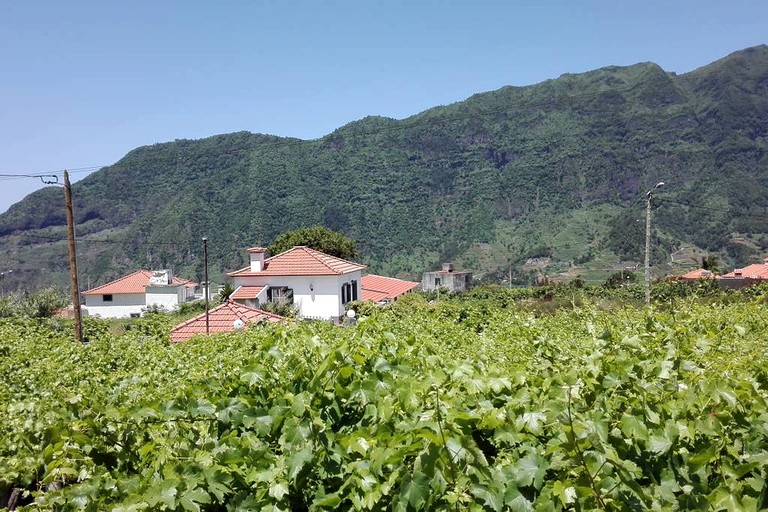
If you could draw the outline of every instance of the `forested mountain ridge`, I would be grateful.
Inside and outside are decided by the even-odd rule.
[[[657,263],[668,262],[671,251],[690,246],[721,254],[725,260],[743,263],[768,248],[768,48],[764,45],[737,52],[709,65],[678,77],[649,62],[564,76],[528,87],[505,87],[399,120],[372,116],[346,125],[324,137],[309,141],[240,132],[197,140],[181,140],[134,149],[120,160],[73,185],[81,279],[85,288],[139,267],[173,267],[178,276],[202,279],[201,237],[208,236],[212,274],[241,266],[245,247],[269,244],[280,232],[320,223],[359,241],[363,261],[379,273],[414,276],[446,259],[495,280],[510,273],[524,281],[523,264],[528,257],[550,257],[547,274],[605,272],[621,261],[642,260],[644,192],[660,180],[669,185],[659,193],[654,218]],[[29,196],[0,216],[0,255],[14,271],[14,284],[35,287],[47,282],[66,283],[67,267],[63,194],[60,188],[46,188]]]

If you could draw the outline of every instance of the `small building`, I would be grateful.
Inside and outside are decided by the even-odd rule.
[[[733,288],[738,289],[755,284],[768,282],[768,258],[764,258],[762,263],[753,264],[742,268],[735,269],[731,272],[724,274],[719,277],[719,283],[722,288]]]
[[[695,282],[699,281],[703,279],[716,279],[719,277],[711,271],[703,268],[699,268],[688,272],[677,279],[690,282]]]
[[[348,302],[358,300],[361,296],[361,272],[367,266],[329,255],[305,246],[296,246],[280,254],[266,258],[266,248],[256,247],[248,249],[250,264],[245,268],[226,274],[232,279],[235,290],[231,297],[234,301],[253,307],[258,307],[267,302],[277,302],[295,305],[300,317],[309,319],[340,320],[345,313],[345,306]]]
[[[169,269],[151,271],[142,269],[105,284],[84,292],[85,304],[91,316],[99,316],[103,318],[115,318],[138,317],[148,308],[155,307],[170,311],[176,309],[180,304],[194,299],[194,292],[197,285],[191,281],[174,277]]]
[[[400,296],[413,290],[420,283],[382,276],[369,274],[361,277],[362,297],[362,301],[372,301],[379,304],[384,304],[395,301]]]
[[[173,328],[170,334],[170,340],[176,343],[186,341],[195,336],[199,335],[223,333],[241,330],[246,330],[255,323],[264,322],[276,323],[284,320],[283,317],[261,310],[243,305],[230,300],[208,311],[208,325],[206,329],[206,314],[204,313],[179,324]]]
[[[471,271],[456,271],[452,263],[443,263],[442,270],[429,272],[425,272],[423,276],[421,285],[422,291],[434,291],[444,289],[450,292],[460,292],[468,290],[473,286],[473,275]]]

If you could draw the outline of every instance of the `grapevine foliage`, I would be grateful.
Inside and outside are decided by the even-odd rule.
[[[768,507],[768,413],[764,307],[757,303],[701,306],[689,301],[667,313],[628,308],[605,313],[590,305],[540,318],[513,308],[489,307],[485,302],[427,304],[412,299],[361,319],[357,326],[340,328],[318,323],[258,327],[242,333],[197,339],[171,346],[153,323],[116,336],[102,320],[87,321],[88,345],[73,344],[69,326],[50,321],[0,320],[0,507],[15,494],[23,509],[48,510],[397,510],[759,510]]]

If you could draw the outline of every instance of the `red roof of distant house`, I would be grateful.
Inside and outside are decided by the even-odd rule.
[[[764,263],[759,264],[753,264],[743,268],[735,270],[721,276],[721,278],[728,279],[755,279],[757,280],[768,279],[768,264]]]
[[[82,293],[86,295],[117,294],[144,294],[146,288],[149,284],[149,280],[152,275],[152,271],[142,269],[113,281],[89,290]],[[187,287],[196,286],[196,284],[188,280],[173,277],[172,281],[174,285],[183,285]]]
[[[713,279],[717,277],[717,275],[710,271],[702,268],[698,268],[700,269],[693,270],[681,276],[680,275],[680,279],[686,280],[709,279]]]
[[[366,268],[366,266],[329,255],[305,246],[297,246],[273,257],[267,258],[264,262],[264,268],[258,272],[252,272],[250,266],[227,274],[231,277],[254,276],[298,276],[321,275],[341,275]]]
[[[230,299],[235,300],[241,300],[256,299],[258,295],[266,286],[240,286],[230,297]]]
[[[255,322],[264,321],[276,323],[282,321],[283,317],[258,309],[249,307],[232,301],[228,301],[209,311],[208,320],[210,334],[229,332],[235,331],[234,322],[239,319],[246,325]],[[206,334],[205,313],[175,326],[170,335],[171,341],[176,342],[186,341],[195,335]]]
[[[362,300],[370,300],[376,302],[394,299],[418,286],[419,283],[388,277],[369,274],[361,277],[362,296]]]

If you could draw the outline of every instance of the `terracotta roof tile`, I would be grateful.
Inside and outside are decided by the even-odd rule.
[[[717,277],[717,275],[710,271],[702,268],[698,268],[700,269],[693,270],[681,276],[680,275],[680,279],[688,280],[703,279],[712,279]]]
[[[231,300],[239,300],[256,299],[259,294],[266,286],[240,286],[235,291],[230,297]]]
[[[321,275],[338,275],[345,274],[366,268],[366,266],[329,255],[304,246],[297,246],[273,257],[267,258],[264,262],[264,269],[258,272],[251,272],[250,266],[227,274],[231,277],[250,276],[298,276]]]
[[[419,283],[388,277],[369,274],[361,277],[362,296],[362,300],[370,300],[376,302],[384,300],[392,300],[416,287]]]
[[[721,276],[721,278],[730,279],[768,279],[768,264],[764,263],[752,264],[740,269],[737,269]]]
[[[230,301],[228,301],[209,311],[208,320],[210,334],[229,332],[234,331],[234,322],[239,319],[246,325],[263,320],[275,323],[284,320],[284,318],[259,309],[253,308]],[[194,336],[206,333],[205,312],[174,327],[170,334],[171,341],[176,342],[186,341]]]
[[[145,288],[148,286],[152,271],[142,269],[95,288],[83,292],[84,295],[119,294],[141,294],[145,293]],[[172,280],[174,285],[183,285],[186,287],[193,287],[197,284],[187,280],[174,277]]]

